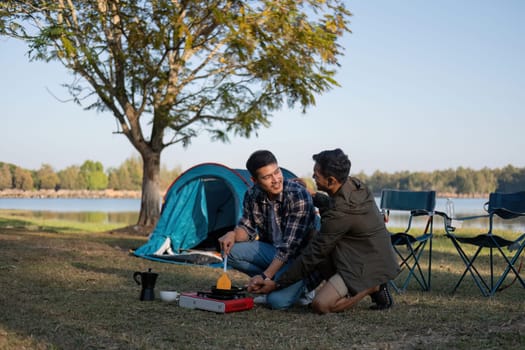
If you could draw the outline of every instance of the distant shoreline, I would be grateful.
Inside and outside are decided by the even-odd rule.
[[[475,199],[486,198],[488,201],[489,195],[489,194],[478,193],[470,194],[464,194],[446,193],[437,193],[437,197],[440,198],[470,198]]]
[[[109,190],[111,189],[103,190],[39,190],[29,191],[10,189],[8,190],[0,190],[0,198],[91,198],[95,199],[104,198],[141,199],[141,191],[131,191],[127,190],[123,191]]]
[[[121,190],[111,190],[113,189],[101,190],[40,190],[28,191],[13,189],[7,190],[0,190],[0,198],[96,198],[111,198],[134,199],[141,199],[141,191]],[[480,193],[465,195],[460,195],[453,193],[438,193],[437,198],[488,198],[489,194],[480,194]],[[159,195],[164,196],[164,191]]]

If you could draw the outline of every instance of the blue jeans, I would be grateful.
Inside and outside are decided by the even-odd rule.
[[[239,242],[235,243],[228,257],[228,265],[239,271],[247,274],[251,277],[262,273],[270,264],[274,258],[276,253],[276,248],[270,244],[258,241],[250,241],[248,242]],[[267,304],[273,309],[286,309],[292,306],[299,298],[304,291],[305,285],[302,280],[285,288],[272,292],[267,295]],[[273,279],[276,279],[289,268],[293,260],[289,260],[276,274]]]

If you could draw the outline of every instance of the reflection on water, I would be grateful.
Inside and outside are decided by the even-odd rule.
[[[38,211],[39,210],[57,212],[128,212],[140,210],[140,199],[102,198],[15,198],[0,198],[0,209],[14,209]]]
[[[75,221],[85,223],[110,224],[118,224],[131,225],[137,223],[140,209],[140,199],[125,199],[117,198],[113,199],[105,198],[100,199],[86,198],[0,198],[0,209],[6,209],[25,210],[30,211],[33,217],[45,220],[54,220],[52,219]]]
[[[63,220],[80,222],[85,223],[108,224],[120,224],[131,225],[137,223],[139,214],[138,212],[62,212],[40,211],[32,211],[32,217],[47,220]]]

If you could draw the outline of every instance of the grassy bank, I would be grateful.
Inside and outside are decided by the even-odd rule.
[[[517,283],[490,299],[482,297],[471,281],[466,280],[455,295],[449,293],[460,273],[461,265],[447,240],[439,236],[434,240],[433,287],[432,292],[420,292],[414,285],[403,295],[394,295],[396,306],[384,312],[370,311],[368,298],[352,310],[339,314],[320,316],[303,307],[297,307],[285,312],[273,311],[257,306],[252,310],[238,313],[220,314],[180,308],[174,304],[159,301],[143,302],[138,300],[140,289],[132,279],[133,272],[151,269],[159,274],[156,291],[171,287],[180,291],[192,291],[205,289],[214,284],[222,271],[213,268],[159,263],[134,257],[128,253],[145,242],[146,238],[124,233],[96,233],[108,229],[79,227],[72,223],[55,223],[42,227],[26,219],[8,217],[0,213],[0,284],[3,288],[0,294],[0,349],[253,349],[258,348],[279,349],[518,349],[525,345],[525,291]],[[241,285],[248,279],[244,274],[229,272],[234,284]]]

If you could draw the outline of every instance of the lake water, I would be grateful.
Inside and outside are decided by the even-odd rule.
[[[0,198],[0,210],[7,209],[28,210],[34,212],[35,217],[70,219],[86,222],[97,222],[120,223],[130,225],[137,222],[140,209],[140,199],[94,199],[64,198]],[[458,198],[453,200],[456,216],[461,217],[485,214],[483,206],[487,199],[479,198]],[[496,219],[496,227],[525,232],[525,218],[509,223]],[[404,223],[405,215],[391,213],[389,226],[400,226]],[[468,227],[486,227],[487,219],[479,219],[469,222]],[[438,198],[436,202],[436,210],[445,212],[446,198]],[[438,220],[436,225],[441,225],[441,220]],[[416,221],[415,225],[423,225]],[[375,200],[379,204],[379,197]]]
[[[0,210],[10,209],[31,211],[35,218],[70,220],[82,222],[120,224],[124,226],[135,224],[138,220],[138,216],[140,209],[140,199],[98,199],[88,198],[84,199],[74,198],[0,198]]]
[[[483,215],[487,214],[484,209],[484,205],[488,200],[488,198],[453,198],[452,200],[454,207],[455,217],[466,217]],[[494,222],[494,228],[523,232],[525,231],[525,217],[518,218],[513,220],[503,220],[498,217],[495,217]],[[476,228],[484,229],[488,228],[488,218],[478,218],[467,221],[461,221],[461,227]],[[391,213],[388,226],[395,227],[402,227],[406,222],[407,214],[401,214]],[[436,211],[446,212],[446,208],[447,198],[436,198]],[[443,226],[443,222],[440,217],[437,217],[434,222],[435,228],[441,229]],[[426,222],[416,219],[413,226],[420,227],[424,226]],[[376,201],[379,207],[380,199],[376,197]]]
[[[16,209],[34,211],[70,212],[132,212],[140,210],[140,199],[98,199],[88,198],[84,199],[74,198],[0,198],[0,209]]]
[[[140,199],[95,199],[89,198],[85,199],[73,198],[0,198],[0,209],[15,209],[35,211],[74,212],[131,212],[140,210]],[[488,200],[484,199],[453,199],[457,213],[468,215],[483,214],[483,204]],[[436,204],[436,210],[445,211],[446,198],[438,198]],[[376,200],[379,206],[379,197]]]

